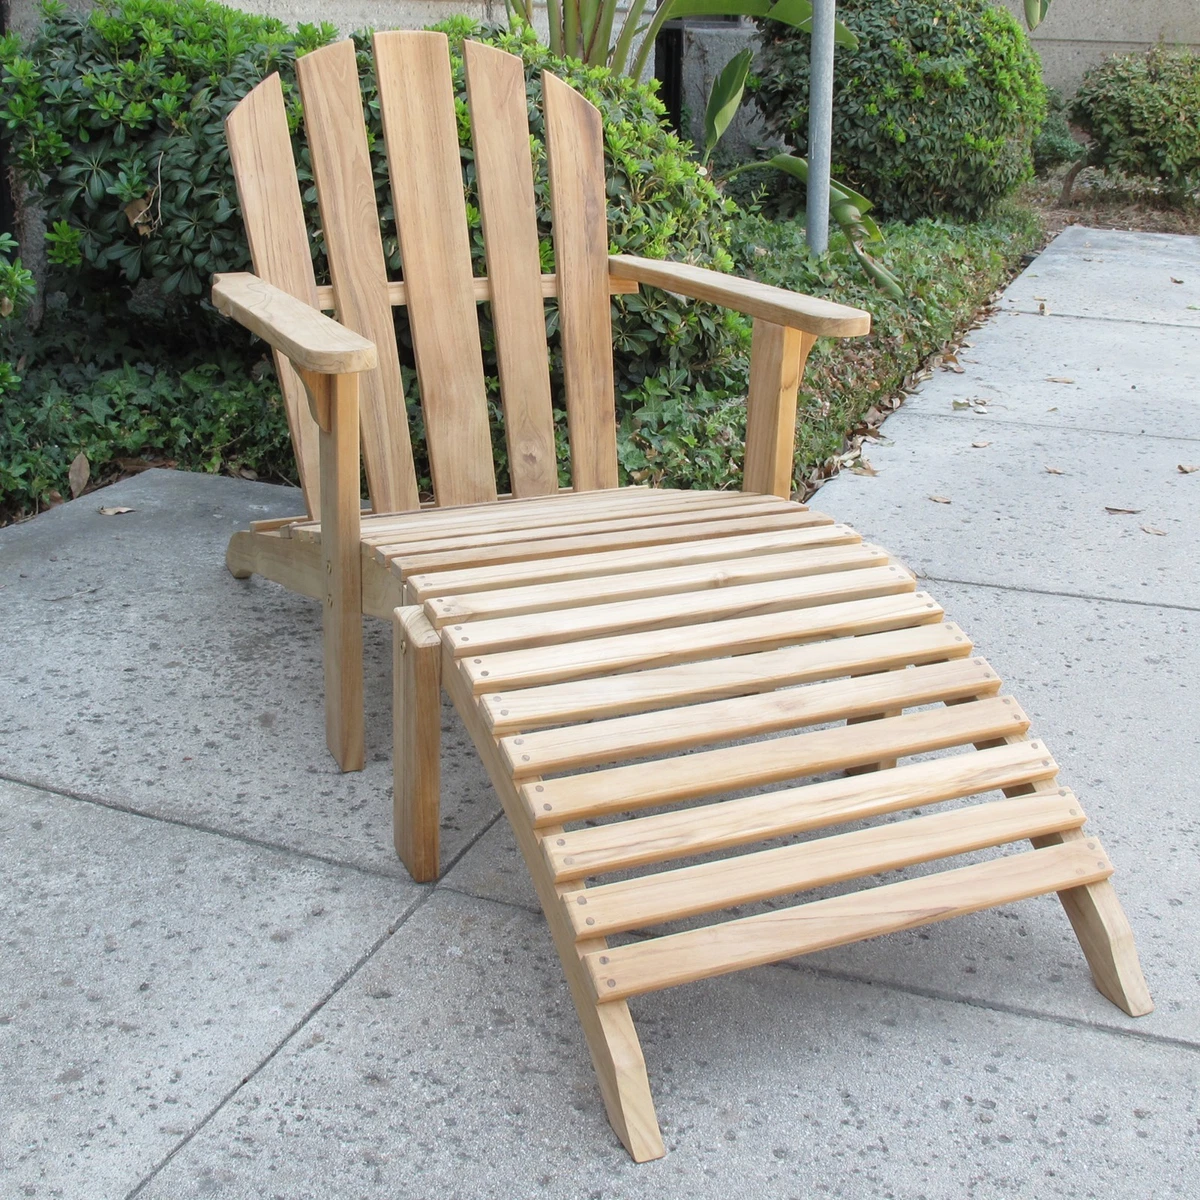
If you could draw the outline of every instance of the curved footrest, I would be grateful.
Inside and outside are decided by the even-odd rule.
[[[475,738],[525,854],[581,1013],[620,1011],[630,996],[937,921],[1048,892],[1062,893],[1102,991],[1134,1013],[1150,1006],[1131,941],[1107,882],[1113,868],[1096,839],[1083,833],[1085,814],[1076,796],[1056,782],[1057,765],[989,664],[899,562],[826,516],[771,498],[668,493],[638,518],[613,499],[591,533],[568,516],[558,527],[530,518],[515,531],[497,523],[473,536],[452,528],[447,540],[379,546],[441,640],[442,678]],[[917,867],[911,878],[878,884],[875,875]],[[832,886],[841,893],[805,899],[805,893]],[[726,911],[758,904],[750,916]]]

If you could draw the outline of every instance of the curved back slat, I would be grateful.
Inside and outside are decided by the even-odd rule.
[[[479,199],[483,228],[512,490],[519,497],[553,494],[558,488],[558,481],[534,189],[527,114],[524,67],[520,58],[489,46],[467,40],[463,50]]]
[[[338,320],[377,345],[379,367],[361,376],[360,407],[361,442],[369,490],[374,511],[385,512],[416,508],[419,502],[386,271],[353,42],[345,39],[308,54],[296,62]]]
[[[442,33],[395,31],[375,34],[374,43],[381,112],[386,143],[435,497],[439,505],[466,504],[495,500],[496,490],[483,368],[447,37]]]
[[[612,339],[608,274],[607,214],[602,126],[599,111],[563,81],[545,71],[543,77],[544,110],[570,446],[572,481],[576,490],[617,487],[617,461]]]
[[[315,279],[279,76],[273,73],[248,93],[227,118],[225,128],[254,270],[260,278],[317,308]],[[303,384],[289,360],[276,350],[274,359],[309,516],[320,519],[320,476],[318,450],[318,427],[310,412]]]

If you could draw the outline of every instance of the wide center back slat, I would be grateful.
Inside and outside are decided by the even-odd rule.
[[[565,83],[545,71],[542,77],[564,372],[573,484],[578,491],[618,486],[612,340],[608,274],[607,214],[602,125],[599,111]]]
[[[307,54],[296,62],[304,109],[306,126],[339,321],[376,344],[379,366],[360,378],[360,421],[363,456],[373,508],[381,513],[416,508],[419,503],[377,208],[353,41],[344,40]]]
[[[478,503],[497,498],[462,175],[448,41],[442,33],[395,31],[374,35],[374,47],[382,118],[386,143],[435,497],[439,505]]]
[[[481,43],[466,41],[463,48],[478,192],[483,229],[512,488],[517,497],[556,493],[558,481],[536,213],[523,62],[517,57]]]

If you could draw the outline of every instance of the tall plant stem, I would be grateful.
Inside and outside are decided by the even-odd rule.
[[[615,73],[624,73],[633,40],[636,35],[636,30],[647,0],[632,0],[611,58],[610,65]],[[610,6],[615,17],[615,0],[610,0]],[[669,0],[664,0],[664,7],[669,7]]]
[[[616,13],[616,0],[603,0],[593,36],[592,43],[589,47],[589,59],[595,61],[597,65],[610,65],[610,50],[613,26]]]
[[[564,57],[581,57],[579,18],[580,0],[562,0],[563,8],[563,42],[562,53]]]
[[[563,35],[562,22],[563,18],[561,0],[547,0],[547,14],[549,26],[549,43],[552,54],[561,57],[563,53]]]
[[[602,65],[607,56],[607,46],[604,47],[598,64],[594,58],[596,37],[599,0],[578,0],[580,12],[580,56],[588,65]]]
[[[629,74],[635,80],[640,80],[649,60],[649,56],[653,51],[657,37],[668,18],[673,5],[670,0],[663,0],[648,28],[645,37],[640,45],[633,69]],[[631,18],[627,18],[626,26],[628,27]]]

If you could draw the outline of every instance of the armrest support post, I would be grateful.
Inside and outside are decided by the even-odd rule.
[[[311,376],[306,371],[304,380],[319,427],[321,494],[321,546],[324,582],[323,613],[326,735],[330,751],[344,771],[363,769],[365,757],[363,702],[362,584],[358,374]]]
[[[815,335],[756,318],[753,323],[750,378],[747,399],[747,423],[743,491],[790,498],[792,488],[798,387],[809,352],[816,339]]]

